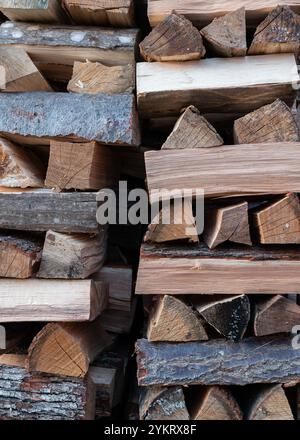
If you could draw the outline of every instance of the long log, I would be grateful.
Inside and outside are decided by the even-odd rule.
[[[151,343],[144,339],[138,340],[136,346],[138,369],[138,382],[140,386],[146,386],[161,385],[165,386],[178,385],[244,385],[260,383],[287,383],[300,380],[300,350],[293,350],[291,337],[274,338],[249,338],[237,343],[217,339],[206,342],[192,342],[179,344],[159,343]]]
[[[13,21],[31,22],[46,23],[63,23],[67,21],[67,17],[64,11],[61,6],[61,2],[58,0],[42,0],[44,1],[36,0],[0,0],[0,11],[8,18]]]
[[[137,117],[133,95],[122,94],[110,95],[106,94],[84,95],[48,92],[49,93],[35,92],[31,93],[0,94],[0,110],[1,114],[0,131],[3,135],[11,140],[15,140],[22,144],[32,142],[49,145],[49,141],[54,139],[79,142],[90,141],[97,141],[104,144],[139,145],[140,139]]]
[[[282,99],[287,105],[292,106],[296,97],[296,86],[299,80],[294,54],[281,54],[277,55],[269,55],[229,58],[213,58],[196,61],[187,61],[183,70],[181,62],[165,63],[137,63],[137,96],[139,113],[145,119],[154,117],[179,115],[181,110],[189,105],[193,105],[199,109],[201,113],[228,113],[228,109],[233,113],[247,113],[272,102],[278,98]]]

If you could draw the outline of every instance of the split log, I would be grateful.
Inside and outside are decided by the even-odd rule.
[[[112,417],[111,411],[114,405],[114,396],[116,391],[116,387],[119,386],[118,379],[117,368],[106,368],[95,366],[89,367],[89,376],[94,384],[96,389],[96,409],[95,413],[96,419],[104,417]]]
[[[217,297],[215,298],[203,299],[203,297],[191,297],[191,301],[193,305],[202,318],[212,326],[219,333],[229,339],[234,341],[238,341],[242,339],[247,329],[250,319],[250,301],[246,295],[238,295],[240,296]]]
[[[107,232],[106,229],[101,231],[99,235],[93,236],[89,236],[85,234],[64,234],[52,231],[47,232],[43,249],[40,268],[37,277],[42,278],[58,279],[62,278],[71,279],[84,279],[101,269],[106,257],[106,248]]]
[[[278,142],[295,142],[299,141],[299,131],[296,120],[290,108],[285,103],[280,100],[276,100],[276,101],[240,118],[234,122],[234,138],[235,144],[265,143]]]
[[[198,189],[204,190],[205,197],[222,197],[269,194],[280,194],[292,192],[300,192],[300,183],[298,178],[300,171],[300,143],[272,143],[268,144],[253,144],[234,146],[228,146],[206,149],[167,151],[150,151],[145,154],[147,181],[151,203],[170,198],[170,191],[185,189],[194,191]]]
[[[297,57],[300,46],[300,16],[293,12],[289,6],[282,5],[278,5],[257,28],[248,53],[251,55],[265,54],[280,53],[290,53],[294,52]]]
[[[212,294],[229,295],[252,294],[273,294],[299,293],[300,270],[300,260],[299,249],[294,247],[285,248],[259,247],[246,248],[242,247],[208,249],[205,244],[195,245],[166,245],[162,246],[143,244],[142,246],[135,294],[149,295],[177,295]]]
[[[107,309],[101,314],[102,324],[106,331],[114,333],[119,335],[125,334],[129,334],[131,330],[135,316],[137,301],[136,299],[132,299],[130,311],[125,310]]]
[[[278,54],[246,57],[224,58],[213,58],[197,61],[190,61],[185,63],[184,70],[181,63],[137,63],[137,95],[139,114],[145,119],[154,117],[179,115],[181,110],[190,105],[197,107],[201,113],[227,113],[229,108],[231,113],[247,113],[272,102],[278,98],[282,99],[287,105],[292,106],[296,97],[296,89],[299,79],[294,54]]]
[[[35,279],[21,280],[12,280],[0,279],[0,300],[1,307],[0,322],[37,322],[58,321],[63,322],[88,321],[92,321],[106,308],[108,296],[108,290],[106,285],[101,282],[94,282],[90,280],[39,280]]]
[[[199,390],[197,387],[193,393],[193,397],[191,411],[191,420],[209,420],[213,421],[222,420],[243,420],[243,415],[241,409],[229,390],[224,387],[216,386],[211,386]]]
[[[0,137],[0,186],[21,188],[34,187],[38,188],[43,187],[44,175],[44,166],[35,155],[31,152],[22,148],[21,146],[17,146],[10,142]]]
[[[86,323],[51,323],[46,325],[36,336],[33,340],[28,350],[28,356],[26,364],[28,371],[32,372],[34,371],[57,375],[77,377],[85,377],[91,363],[101,351],[112,343],[112,339],[103,328],[101,322],[101,316],[94,321]]]
[[[113,185],[117,183],[119,179],[119,175],[118,156],[108,147],[100,145],[95,142],[85,143],[78,143],[50,141],[50,154],[45,185],[46,187],[53,188],[60,190],[64,189],[99,190]]]
[[[294,420],[290,405],[283,389],[281,385],[273,385],[269,386],[264,386],[258,391],[257,391],[248,404],[249,405],[246,417],[249,420]]]
[[[211,22],[215,17],[219,17],[234,11],[238,8],[246,7],[247,21],[249,25],[257,24],[267,16],[265,15],[273,10],[278,4],[276,0],[256,0],[252,2],[248,0],[236,0],[232,1],[216,0],[212,2],[208,2],[205,0],[191,0],[188,2],[185,0],[148,0],[148,16],[151,26],[155,26],[163,20],[174,10],[190,19],[197,27],[201,28]],[[300,6],[298,0],[281,0],[280,4],[289,6],[296,12],[300,13]]]
[[[300,205],[298,195],[290,193],[276,201],[268,204],[267,205],[257,209],[253,214],[254,224],[258,234],[260,243],[267,244],[291,244],[300,243]]]
[[[79,61],[83,62],[87,59],[92,62],[100,62],[108,66],[112,66],[134,64],[139,32],[135,29],[111,29],[77,26],[65,26],[41,24],[37,24],[33,26],[29,23],[6,22],[1,24],[0,29],[0,44],[5,46],[23,48],[28,54],[37,67],[47,79],[54,81],[65,82],[71,79],[74,61]]]
[[[107,144],[138,145],[140,141],[137,117],[133,95],[124,94],[112,95],[105,94],[89,95],[68,94],[68,93],[37,92],[30,93],[0,94],[0,110],[1,114],[0,131],[3,135],[13,141],[29,144],[34,141],[39,144],[48,144],[53,139],[79,142],[86,141],[96,141]]]
[[[165,295],[160,297],[156,302],[149,318],[147,333],[148,340],[152,342],[158,341],[177,342],[183,342],[209,340],[205,329],[200,319],[192,309],[192,308],[179,299],[172,296]]]
[[[140,51],[143,58],[147,61],[179,61],[198,60],[205,56],[206,52],[201,35],[197,29],[193,26],[191,22],[184,17],[175,13],[173,13],[152,30],[150,34],[140,43]]]
[[[14,234],[2,232],[0,234],[0,278],[17,278],[22,279],[31,278],[37,270],[41,259],[42,251],[42,242],[37,238],[28,236],[28,234],[22,234],[20,233]]]
[[[180,387],[173,387],[167,388],[158,386],[147,388],[141,391],[142,394],[140,398],[139,411],[141,420],[189,420],[189,414],[186,407],[183,389]]]
[[[252,245],[250,233],[248,214],[248,202],[242,202],[237,204],[217,208],[207,211],[205,217],[205,226],[203,238],[209,248],[213,249],[222,243],[227,241],[249,245]]]
[[[4,188],[0,188],[0,229],[6,229],[36,231],[47,231],[50,229],[60,232],[77,233],[97,233],[99,228],[96,218],[97,205],[95,193],[79,192],[75,193],[58,193],[51,190],[7,190]]]
[[[121,66],[113,66],[109,67],[99,63],[92,63],[87,60],[86,62],[81,62],[75,61],[73,68],[73,74],[67,88],[69,92],[94,94],[99,93],[133,93],[135,86],[135,70],[132,64]]]
[[[25,368],[25,355],[2,355],[0,358],[0,420],[71,420],[86,419],[91,420],[94,418],[95,404],[95,390],[91,381],[87,379],[71,378],[43,375],[35,373],[31,374]]]
[[[0,65],[4,69],[5,75],[5,85],[3,88],[5,92],[19,92],[42,91],[52,91],[52,88],[38,70],[27,54],[23,49],[15,47],[8,47],[2,46],[0,49]]]
[[[133,27],[135,23],[134,16],[134,0],[67,0],[63,0],[63,3],[69,14],[74,22],[80,24],[122,27]]]
[[[175,125],[172,132],[167,139],[161,148],[164,149],[190,149],[206,147],[214,147],[223,145],[224,141],[214,128],[200,113],[194,106],[189,106],[184,112],[178,120]]]
[[[235,57],[246,56],[247,52],[246,27],[246,16],[245,7],[242,8],[218,18],[215,18],[212,23],[202,29],[201,30],[201,34],[215,53],[220,56],[231,57]]]
[[[0,0],[0,11],[8,18],[12,21],[32,22],[45,23],[63,23],[67,21],[67,17],[66,15],[61,7],[61,2],[58,0],[46,0],[42,1],[36,0]]]
[[[138,340],[136,346],[138,369],[138,382],[140,386],[150,386],[159,385],[163,386],[188,385],[237,385],[241,386],[259,383],[288,383],[300,380],[300,350],[293,350],[290,337],[268,338],[255,338],[245,339],[239,343],[226,341],[219,339],[206,342],[191,342],[178,344],[164,343],[151,343],[144,339]]]
[[[282,296],[278,295],[266,300],[258,301],[255,303],[254,320],[254,334],[257,336],[261,336],[270,335],[278,333],[289,333],[292,331],[293,327],[299,325],[300,321],[300,306],[294,302]]]

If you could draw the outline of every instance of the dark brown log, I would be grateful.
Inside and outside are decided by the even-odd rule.
[[[131,330],[135,316],[136,308],[137,304],[137,300],[136,298],[132,300],[130,310],[128,311],[123,310],[107,309],[101,314],[102,324],[106,331],[111,332],[117,334],[129,334]]]
[[[182,387],[172,387],[168,388],[157,386],[154,387],[149,387],[141,391],[139,410],[141,420],[189,420],[189,415],[186,406]]]
[[[205,342],[192,342],[179,344],[161,343],[151,343],[144,339],[138,341],[136,346],[138,369],[138,381],[140,386],[146,386],[161,385],[165,386],[182,385],[243,385],[259,383],[287,383],[300,380],[300,350],[294,350],[291,341],[291,337],[265,338],[255,338],[247,338],[238,343],[226,341],[222,339]]]
[[[116,392],[116,387],[120,386],[120,383],[118,383],[118,372],[116,368],[105,368],[97,366],[91,366],[89,369],[89,376],[94,384],[96,389],[96,419],[104,417],[112,417],[112,409],[114,405],[114,396]]]
[[[247,411],[246,415],[246,419],[251,420],[294,420],[294,416],[293,416],[289,402],[281,385],[272,385],[270,386],[264,386],[259,389],[249,398]]]

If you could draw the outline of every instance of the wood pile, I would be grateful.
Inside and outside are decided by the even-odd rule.
[[[143,61],[137,64],[137,97],[138,109],[147,138],[152,136],[152,150],[145,153],[146,179],[151,206],[161,209],[149,226],[141,248],[135,293],[144,300],[145,327],[136,345],[138,384],[140,388],[139,415],[142,420],[291,420],[299,416],[299,392],[297,402],[297,387],[300,381],[299,327],[300,323],[299,286],[300,200],[299,159],[300,143],[296,103],[299,79],[297,62],[300,42],[300,3],[296,1],[281,2],[281,7],[271,1],[249,2],[148,0],[148,15],[152,30],[139,45]]]

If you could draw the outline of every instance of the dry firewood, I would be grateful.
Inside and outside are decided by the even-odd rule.
[[[13,21],[31,22],[46,23],[63,23],[67,21],[67,17],[64,11],[61,6],[61,2],[58,0],[45,0],[41,1],[37,0],[0,0],[0,11],[8,18]]]
[[[88,374],[95,386],[96,390],[96,418],[107,417],[112,416],[111,411],[115,403],[114,400],[114,396],[116,393],[116,387],[120,386],[118,375],[118,370],[115,368],[107,368],[96,366],[90,366]]]
[[[245,7],[243,7],[218,18],[215,18],[211,24],[201,30],[201,34],[212,48],[214,52],[220,56],[231,57],[235,57],[246,56],[247,52],[246,29],[246,20]]]
[[[154,387],[149,387],[143,390],[140,398],[139,411],[141,420],[189,420],[189,415],[186,406],[182,387],[168,387],[170,388],[156,386]]]
[[[251,420],[294,420],[290,405],[283,389],[281,385],[267,385],[269,386],[264,386],[254,392],[252,397],[248,403],[248,406],[246,415],[246,419]]]
[[[172,12],[164,21],[154,28],[150,34],[140,43],[140,49],[142,57],[147,61],[178,61],[197,60],[203,57],[206,52],[203,43],[201,35],[197,29],[185,17]]]
[[[137,304],[137,300],[136,298],[131,301],[131,306],[129,311],[125,310],[118,309],[105,309],[101,316],[102,322],[103,327],[109,332],[117,334],[129,334],[131,330],[135,316],[136,308]]]

